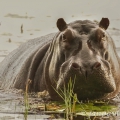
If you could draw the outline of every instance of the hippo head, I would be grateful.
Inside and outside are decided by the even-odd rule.
[[[50,59],[49,64],[49,68],[47,65],[48,72],[49,70],[49,75],[50,81],[55,81],[53,80],[57,81],[56,89],[63,89],[65,84],[67,86],[68,83],[70,79],[75,80],[74,91],[77,95],[78,99],[99,99],[104,97],[108,95],[116,90],[116,85],[115,80],[113,76],[113,70],[115,73],[115,65],[114,67],[111,55],[112,57],[112,51],[114,51],[112,47],[111,46],[111,40],[108,33],[106,31],[109,25],[109,21],[108,18],[102,18],[102,19],[99,24],[87,20],[81,21],[81,20],[73,22],[74,23],[66,24],[66,23],[63,18],[59,18],[57,22],[57,26],[59,30],[59,32],[53,40],[49,49],[51,51],[52,56]]]

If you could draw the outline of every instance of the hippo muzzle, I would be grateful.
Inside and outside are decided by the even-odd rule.
[[[79,99],[94,99],[102,97],[107,94],[112,92],[116,90],[116,86],[114,81],[115,81],[113,77],[109,68],[101,61],[100,63],[98,62],[97,62],[92,66],[87,67],[82,67],[77,63],[74,61],[75,62],[71,64],[70,62],[69,64],[67,63],[63,64],[63,66],[61,66],[61,70],[59,78],[57,85],[57,89],[62,88],[66,85],[66,88],[70,79],[72,79],[74,84],[75,81],[74,92],[75,93],[77,93]],[[64,64],[68,64],[68,66],[66,65]]]

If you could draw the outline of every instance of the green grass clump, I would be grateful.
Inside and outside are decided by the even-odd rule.
[[[73,81],[70,77],[70,79],[66,87],[65,84],[63,89],[59,88],[59,90],[56,90],[55,88],[55,90],[58,94],[63,100],[64,101],[64,105],[61,105],[61,109],[65,109],[65,119],[68,120],[73,120],[74,115],[81,115],[81,113],[85,113],[84,114],[82,114],[86,116],[88,120],[92,120],[90,118],[90,113],[95,112],[97,112],[99,114],[103,112],[108,113],[108,114],[112,112],[116,112],[118,109],[115,105],[111,105],[105,102],[100,101],[102,102],[97,101],[96,103],[96,101],[92,101],[88,103],[84,103],[80,102],[77,98],[77,94],[76,94],[73,92],[75,83],[75,78]],[[60,108],[59,109],[60,111]]]
[[[28,88],[31,82],[31,80],[29,78],[26,84],[26,87],[24,97],[24,103],[25,107],[24,116],[24,120],[27,120],[28,113],[29,107],[30,109],[29,103],[28,96],[29,98],[28,93]]]
[[[75,112],[75,107],[77,100],[77,95],[73,93],[74,86],[75,82],[75,79],[72,81],[71,77],[68,83],[66,88],[65,84],[63,89],[59,88],[59,90],[56,90],[55,88],[55,90],[62,99],[64,101],[65,105],[65,110],[66,112],[65,111],[66,120],[70,120],[68,119],[72,120],[73,119],[73,115]],[[73,105],[72,103],[73,101]]]

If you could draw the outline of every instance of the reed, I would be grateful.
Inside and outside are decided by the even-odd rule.
[[[31,85],[31,81],[32,80],[28,79],[26,85],[26,87],[24,97],[24,104],[25,108],[24,115],[24,120],[27,120],[28,113],[29,107],[29,103],[28,96],[29,98],[28,94],[28,90],[30,83]]]

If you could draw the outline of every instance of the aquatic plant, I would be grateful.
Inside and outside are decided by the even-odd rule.
[[[28,93],[28,89],[31,82],[30,78],[29,80],[28,78],[26,85],[26,87],[24,97],[24,103],[25,107],[24,116],[24,120],[27,120],[28,112],[29,107],[29,103],[28,96],[29,98]]]
[[[61,88],[60,87],[57,91],[54,87],[54,89],[62,99],[64,101],[65,105],[65,119],[68,120],[73,120],[73,117],[76,116],[76,103],[79,104],[83,112],[84,111],[85,112],[87,119],[87,120],[91,120],[89,115],[87,115],[86,111],[79,100],[78,100],[76,92],[75,94],[73,90],[74,90],[75,81],[76,77],[75,75],[74,79],[71,79],[71,77],[67,85],[65,87],[65,83],[63,89]]]
[[[77,100],[77,96],[78,95],[74,94],[73,89],[74,89],[75,79],[73,81],[70,77],[70,79],[66,87],[64,83],[64,88],[63,89],[59,88],[57,91],[54,87],[54,89],[62,99],[64,101],[65,105],[65,116],[66,120],[73,120],[73,118],[75,111],[75,107]]]

